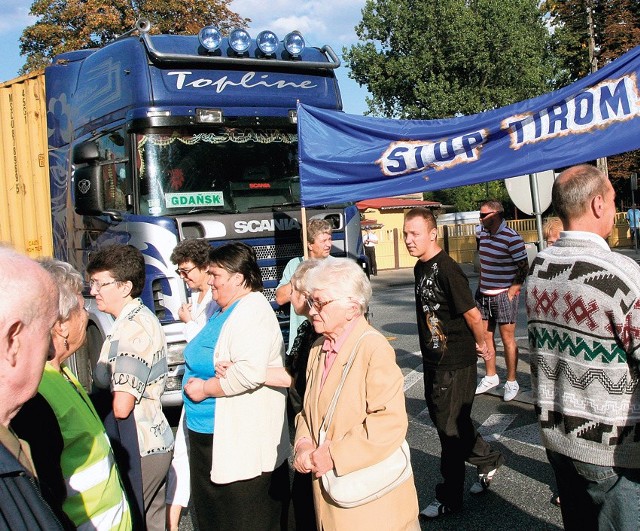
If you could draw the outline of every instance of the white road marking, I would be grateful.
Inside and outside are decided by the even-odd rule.
[[[518,416],[514,414],[493,414],[488,417],[478,429],[478,431],[487,442],[497,441],[508,427]]]
[[[491,414],[477,430],[487,442],[494,442],[499,440],[503,444],[510,442],[515,442],[527,445],[541,450],[545,450],[541,443],[540,433],[538,423],[530,424],[513,429],[505,433],[510,424],[514,421],[517,415],[509,414]],[[429,431],[435,431],[435,428],[429,416],[427,407],[410,421],[415,425],[421,426]]]
[[[415,351],[417,352],[407,352],[396,356],[397,360],[401,361],[408,358],[421,357],[422,356],[420,351]]]
[[[405,374],[404,380],[404,384],[403,391],[405,392],[415,384],[423,379],[423,373],[415,370],[413,370],[406,375]]]

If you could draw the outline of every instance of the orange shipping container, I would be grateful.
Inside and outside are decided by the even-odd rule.
[[[20,77],[0,85],[0,241],[10,243],[19,251],[32,257],[51,256],[53,252],[52,245],[51,210],[47,144],[46,108],[44,74],[39,72]]]

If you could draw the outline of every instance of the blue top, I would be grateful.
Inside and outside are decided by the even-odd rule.
[[[206,380],[215,376],[214,358],[213,353],[224,324],[236,305],[237,301],[224,313],[219,309],[214,313],[200,332],[188,343],[184,350],[185,368],[183,379],[183,387],[190,378],[194,377]],[[214,430],[215,406],[215,397],[210,397],[200,402],[193,402],[183,391],[183,396],[187,428],[192,431],[204,434],[213,434]]]

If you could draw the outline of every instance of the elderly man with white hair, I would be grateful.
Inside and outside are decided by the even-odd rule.
[[[18,439],[10,427],[10,422],[25,402],[35,395],[43,373],[45,362],[53,353],[51,335],[51,330],[58,316],[58,290],[49,274],[37,263],[6,247],[1,247],[0,253],[0,527],[10,529],[49,530],[62,529],[62,526],[40,494],[27,445]]]

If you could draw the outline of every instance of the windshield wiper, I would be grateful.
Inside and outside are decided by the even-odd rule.
[[[237,214],[240,212],[236,209],[223,208],[221,210],[219,207],[195,207],[189,211],[188,214],[202,213],[209,212],[217,213],[222,214]]]

